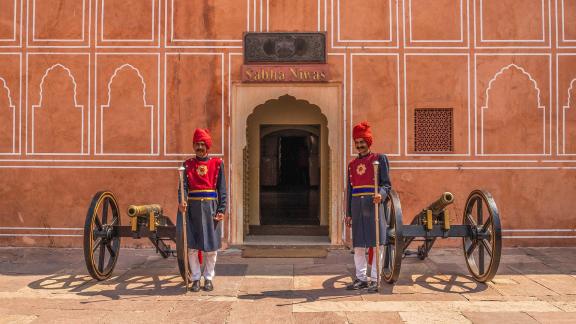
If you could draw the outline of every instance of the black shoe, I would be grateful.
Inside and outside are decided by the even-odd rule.
[[[205,280],[203,289],[206,291],[212,291],[214,289],[213,286],[212,281],[210,280]]]
[[[194,280],[190,289],[190,291],[194,292],[198,292],[200,289],[200,281],[198,280]]]
[[[368,287],[368,282],[366,281],[362,281],[358,279],[355,279],[353,283],[349,284],[346,288],[348,290],[356,290],[363,289]]]
[[[377,293],[378,291],[378,286],[376,281],[372,281],[370,282],[369,282],[367,287],[367,291],[371,293]]]

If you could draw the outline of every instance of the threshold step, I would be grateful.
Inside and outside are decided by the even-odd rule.
[[[249,225],[249,235],[271,235],[294,236],[328,236],[329,232],[328,226],[310,225]]]
[[[329,245],[325,246],[316,245],[312,246],[304,245],[244,245],[242,248],[242,257],[245,258],[326,258],[329,250]]]

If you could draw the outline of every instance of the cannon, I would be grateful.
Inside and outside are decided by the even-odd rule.
[[[127,211],[130,221],[129,225],[121,225],[121,215],[115,195],[110,191],[100,191],[95,194],[91,202],[85,219],[83,248],[85,261],[89,274],[95,279],[100,281],[109,278],[112,274],[119,256],[121,237],[131,237],[135,239],[146,237],[155,247],[157,252],[164,258],[176,255],[180,275],[185,279],[185,256],[182,226],[182,214],[178,213],[176,226],[169,217],[165,216],[161,206],[157,204],[147,205],[130,205]],[[175,244],[176,250],[172,249],[171,244]]]
[[[409,224],[403,224],[401,204],[397,193],[392,189],[384,201],[384,213],[388,224],[387,233],[388,240],[384,248],[381,278],[388,283],[393,284],[398,280],[400,272],[402,260],[405,256],[415,254],[419,259],[424,260],[438,238],[462,238],[464,255],[468,270],[474,279],[479,282],[485,282],[491,280],[496,274],[500,261],[502,245],[501,223],[498,209],[492,195],[488,192],[483,190],[474,190],[468,196],[463,213],[462,224],[454,225],[450,224],[450,215],[446,207],[454,202],[454,195],[449,192],[443,193],[440,197],[417,214]],[[409,245],[414,242],[422,242],[415,251],[408,250]]]

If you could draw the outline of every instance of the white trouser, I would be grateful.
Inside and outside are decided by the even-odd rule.
[[[367,267],[368,261],[367,254],[368,248],[362,247],[354,247],[354,260],[356,272],[356,278],[362,281],[368,281],[367,274]],[[376,265],[376,252],[374,247],[374,258],[372,262],[371,271],[371,280],[376,281],[377,272]],[[380,251],[379,249],[380,255],[380,268],[382,268],[382,258],[384,246],[380,246]]]
[[[194,249],[188,249],[188,255],[191,273],[192,277],[191,280],[193,281],[200,280],[201,276],[204,276],[205,280],[212,280],[215,274],[214,268],[216,263],[217,255],[217,251],[207,252],[202,252],[203,261],[204,265],[204,270],[202,274],[201,266],[198,257],[198,250]]]

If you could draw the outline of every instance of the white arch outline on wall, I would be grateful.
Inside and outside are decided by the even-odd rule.
[[[546,155],[546,122],[545,109],[546,107],[541,104],[540,94],[540,90],[535,79],[523,68],[519,66],[514,63],[511,63],[498,71],[492,78],[489,82],[488,86],[485,92],[485,105],[481,107],[481,121],[480,125],[481,129],[481,138],[480,155],[504,155],[502,156],[511,155]],[[514,68],[518,70],[528,77],[533,84],[537,92],[538,109],[542,109],[543,125],[543,150],[542,154],[529,154],[531,153],[523,154],[497,154],[499,153],[491,154],[484,154],[484,111],[489,108],[489,92],[492,88],[492,83],[507,70],[511,70],[509,69]]]
[[[100,151],[95,154],[97,155],[151,155],[155,154],[154,139],[154,105],[147,104],[146,95],[146,84],[142,75],[139,69],[128,63],[126,63],[117,68],[116,68],[108,82],[107,89],[108,87],[108,102],[104,105],[100,105]],[[104,109],[110,107],[111,95],[111,85],[114,80],[119,72],[124,69],[131,69],[136,72],[137,76],[139,77],[143,87],[142,98],[144,103],[144,107],[149,108],[151,117],[150,133],[151,149],[150,153],[104,153],[104,146],[103,135],[104,131],[103,118]]]
[[[11,96],[11,92],[7,84],[6,80],[2,77],[0,75],[0,80],[2,83],[2,87],[6,90],[9,103],[8,106],[12,111],[12,122],[13,120],[12,127],[12,152],[9,154],[15,154],[16,152],[15,147],[16,149],[16,141],[15,137],[16,133],[16,120],[15,107],[13,104]]]
[[[571,95],[572,89],[575,88],[576,84],[576,78],[575,78],[571,80],[570,85],[568,89],[568,94],[567,101],[565,106],[563,106],[562,115],[562,136],[563,134],[562,143],[562,154],[565,155],[569,154],[572,155],[571,153],[566,153],[566,110],[570,109]]]
[[[75,152],[73,153],[47,153],[50,154],[60,154],[64,155],[75,154],[84,154],[84,122],[85,116],[84,109],[84,105],[78,105],[77,98],[77,84],[75,79],[70,69],[60,63],[58,63],[53,65],[45,71],[40,83],[39,102],[37,105],[32,105],[32,133],[31,154],[42,154],[40,153],[35,153],[35,110],[42,107],[44,83],[45,79],[50,72],[58,67],[66,71],[69,77],[72,81],[74,86],[74,107],[81,109],[81,132],[80,136],[81,140],[81,144],[80,153]]]

